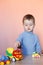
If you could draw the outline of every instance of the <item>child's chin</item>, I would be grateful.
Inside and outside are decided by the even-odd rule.
[[[26,30],[29,32],[31,32],[31,30]]]

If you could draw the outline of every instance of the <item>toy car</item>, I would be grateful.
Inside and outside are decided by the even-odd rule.
[[[10,61],[8,57],[3,55],[0,57],[0,65],[9,64],[10,64]]]
[[[20,49],[16,49],[18,50],[14,50],[12,54],[13,56],[16,60],[20,60],[23,59],[23,56]]]
[[[23,57],[22,53],[20,49],[15,50],[12,48],[7,48],[6,53],[6,54],[10,59],[14,61],[19,60],[21,60]],[[10,50],[9,51],[9,49],[10,49]]]
[[[32,57],[37,58],[41,57],[40,56],[38,53],[34,52],[33,51]]]

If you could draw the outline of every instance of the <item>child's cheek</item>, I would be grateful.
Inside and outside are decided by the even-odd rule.
[[[31,26],[30,29],[33,29],[35,27]]]

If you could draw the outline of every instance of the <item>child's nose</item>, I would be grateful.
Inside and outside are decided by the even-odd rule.
[[[30,29],[30,27],[27,28]]]

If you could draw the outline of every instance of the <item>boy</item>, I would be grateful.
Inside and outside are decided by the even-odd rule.
[[[17,47],[21,46],[21,48],[23,55],[32,55],[34,51],[35,52],[40,53],[41,51],[41,50],[38,38],[36,35],[36,34],[33,33],[33,30],[35,26],[35,19],[33,15],[29,14],[28,14],[24,16],[23,19],[24,32],[20,35],[16,41],[15,48],[19,48]]]

